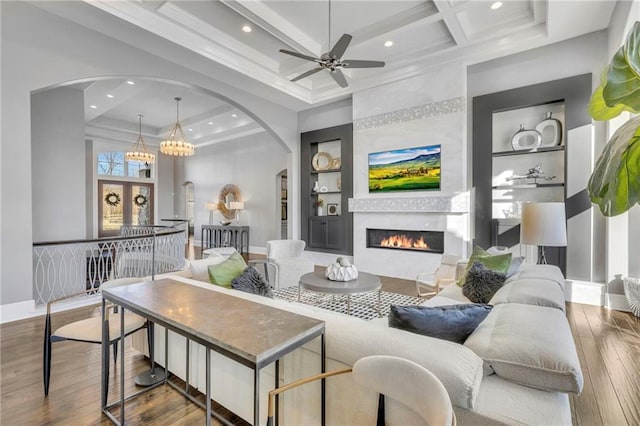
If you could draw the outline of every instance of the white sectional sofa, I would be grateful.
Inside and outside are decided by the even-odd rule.
[[[460,425],[526,424],[535,425],[569,425],[571,421],[568,392],[579,393],[582,387],[582,376],[572,336],[564,313],[563,276],[554,266],[525,266],[492,298],[493,310],[463,345],[387,327],[386,317],[369,322],[305,305],[267,298],[223,288],[187,277],[185,273],[169,276],[175,280],[323,320],[326,324],[327,370],[351,367],[357,359],[374,354],[392,355],[409,359],[427,368],[441,380],[448,392]],[[327,425],[370,425],[375,423],[377,397],[375,393],[356,384],[348,374],[327,380]],[[252,417],[252,371],[213,352],[212,398],[249,421]],[[320,388],[317,383],[286,392],[281,400],[281,425],[315,425],[320,423]],[[319,341],[314,341],[284,358],[281,367],[280,384],[319,373]],[[185,339],[169,333],[169,370],[185,379]],[[387,401],[387,424],[404,425],[419,424],[421,420],[411,411],[399,403]],[[191,384],[204,392],[204,348],[191,342]],[[454,284],[423,304],[429,306],[470,303],[462,294],[461,289]],[[271,365],[261,373],[262,397],[260,418],[266,420],[266,392],[274,386],[274,370]],[[156,325],[156,358],[162,365],[164,358],[164,329]],[[134,339],[134,347],[146,352],[145,338]]]

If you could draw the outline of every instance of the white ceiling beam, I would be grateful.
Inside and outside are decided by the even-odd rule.
[[[304,32],[275,12],[264,2],[260,1],[221,0],[221,2],[233,10],[256,24],[272,35],[299,52],[309,55],[319,57],[322,52],[322,44],[317,42]]]
[[[442,18],[453,39],[458,46],[462,46],[468,44],[468,39],[457,17],[456,12],[451,7],[449,0],[433,0],[439,10]]]
[[[191,29],[153,10],[149,10],[134,2],[102,0],[82,0],[88,4],[181,46],[233,70],[239,72],[302,101],[309,103],[311,98],[310,90],[291,82],[279,75],[277,69],[269,69],[253,60],[251,56],[247,57],[219,43],[215,40],[198,34]],[[176,7],[165,4],[158,9],[166,7]]]
[[[197,149],[199,148],[243,137],[258,133],[265,132],[264,128],[256,123],[254,122],[248,124],[207,136],[201,138],[196,141],[192,141]]]
[[[430,2],[424,2],[412,8],[357,30],[350,33],[353,37],[351,45],[354,46],[398,29],[412,26],[421,25],[432,22],[435,22],[441,19],[437,8]]]

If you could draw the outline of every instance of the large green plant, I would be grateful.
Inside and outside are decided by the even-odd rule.
[[[636,116],[628,121],[617,130],[608,142],[597,162],[589,181],[588,188],[591,200],[598,205],[604,216],[614,216],[625,212],[640,202],[640,116]],[[609,120],[626,111],[634,113],[640,113],[640,22],[636,22],[627,37],[625,44],[617,51],[602,78],[600,86],[594,91],[589,106],[589,113],[596,120]]]

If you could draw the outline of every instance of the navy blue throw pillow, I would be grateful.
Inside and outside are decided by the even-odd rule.
[[[451,341],[462,344],[467,338],[487,316],[492,309],[491,305],[477,304],[460,304],[436,307],[416,306],[391,306],[388,318],[389,326],[414,333]]]

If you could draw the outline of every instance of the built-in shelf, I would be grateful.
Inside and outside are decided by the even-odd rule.
[[[339,194],[342,192],[340,191],[326,191],[324,192],[313,192],[312,191],[311,196],[315,196],[327,194]]]
[[[564,187],[564,183],[531,183],[529,184],[525,184],[503,185],[493,186],[492,189],[504,190],[515,189],[530,189],[548,187]]]
[[[565,150],[565,145],[557,145],[559,146],[545,147],[539,148],[531,150],[507,151],[494,152],[492,155],[495,157],[508,156],[530,154],[536,154],[540,153],[557,151],[561,151]]]
[[[337,173],[341,172],[341,169],[328,169],[326,170],[314,170],[310,172],[310,174],[314,174],[331,173]]]

